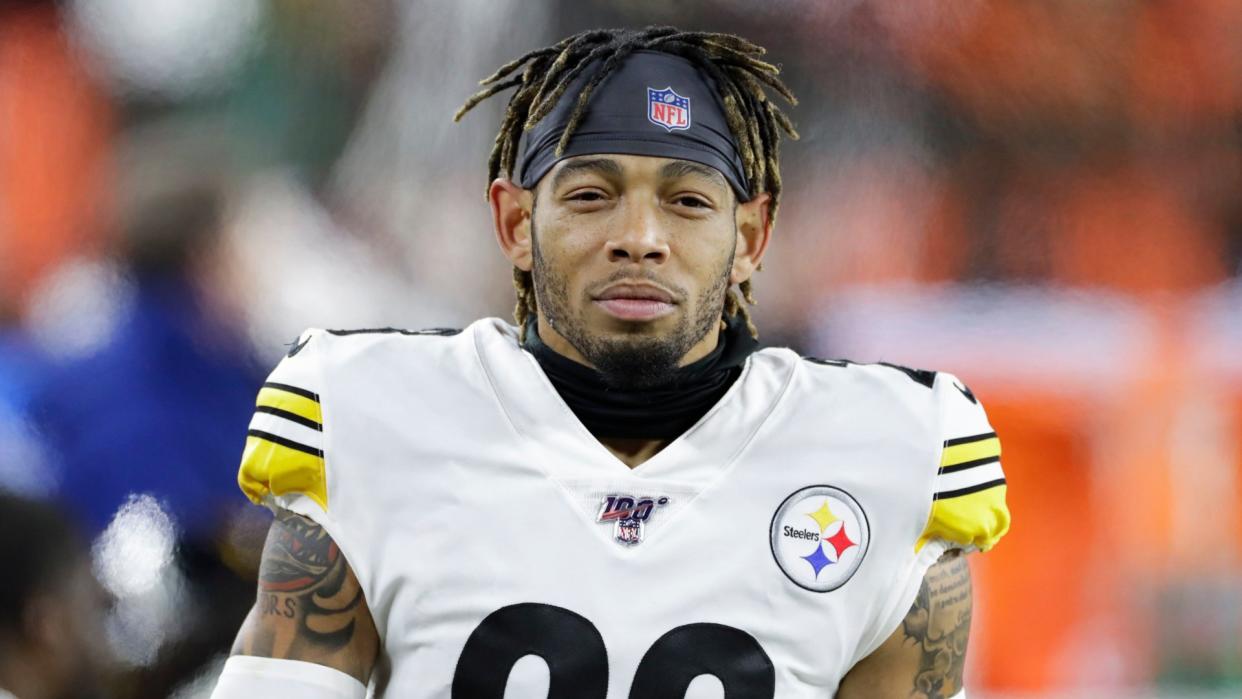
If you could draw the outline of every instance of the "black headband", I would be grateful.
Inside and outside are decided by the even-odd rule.
[[[722,173],[734,190],[739,201],[748,201],[751,197],[739,149],[725,118],[723,106],[714,80],[691,61],[675,55],[649,50],[635,51],[593,92],[583,118],[571,136],[562,156],[554,153],[581,91],[589,78],[587,70],[570,84],[554,109],[523,136],[517,164],[518,184],[529,190],[560,160],[581,155],[610,153],[683,159],[712,167]]]

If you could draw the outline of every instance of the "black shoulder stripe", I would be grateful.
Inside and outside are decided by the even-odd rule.
[[[294,413],[274,407],[261,405],[256,407],[254,411],[274,415],[318,431],[323,431],[323,426],[318,422]]]
[[[252,436],[258,438],[292,449],[323,458],[323,452],[319,449],[305,445],[295,441],[270,433],[260,430],[250,428],[247,432],[248,436]]]
[[[410,336],[439,336],[444,337],[458,335],[462,329],[446,328],[433,328],[417,330],[402,329],[388,327],[384,328],[335,330],[327,330],[331,335],[344,336],[362,334],[398,334]]]
[[[950,447],[991,439],[998,436],[994,431],[986,433],[970,436],[956,438],[944,441],[944,447]]]
[[[264,382],[263,387],[276,389],[301,396],[319,402],[319,396],[315,393],[311,391],[287,384],[275,382]]]
[[[941,467],[938,472],[941,475],[953,473],[977,467],[1000,462],[999,456],[992,456]]]
[[[943,500],[968,495],[1006,484],[1006,479],[999,479],[955,490],[939,492],[934,495],[933,500]]]

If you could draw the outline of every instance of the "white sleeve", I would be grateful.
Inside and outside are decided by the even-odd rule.
[[[952,374],[937,374],[935,389],[940,409],[941,456],[931,500],[932,508],[925,529],[916,545],[917,551],[930,541],[942,541],[947,548],[956,548],[967,552],[990,550],[1009,530],[1010,514],[1006,504],[1007,485],[1001,462],[1001,441],[989,423],[982,405],[970,390]]]
[[[249,427],[238,475],[238,483],[245,494],[254,502],[303,514],[322,524],[322,514],[329,512],[328,477],[325,456],[325,423],[320,397],[324,390],[320,366],[325,340],[322,331],[312,329],[305,332],[291,351],[275,368],[261,387],[256,400],[255,411]]]
[[[233,656],[228,659],[210,699],[252,699],[256,697],[279,697],[283,699],[365,699],[367,692],[366,687],[354,677],[332,668],[309,662],[248,656]]]

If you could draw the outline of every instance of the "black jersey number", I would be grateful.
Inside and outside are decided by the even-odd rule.
[[[934,388],[935,381],[937,372],[933,371],[912,368],[887,362],[880,362],[876,364],[882,366],[899,371],[915,382],[930,389]],[[857,364],[849,360],[837,359],[823,359],[816,357],[804,357],[802,358],[813,363],[827,366],[846,367]]]
[[[605,699],[609,679],[607,653],[602,636],[589,620],[567,609],[539,603],[522,603],[502,608],[486,617],[468,638],[457,664],[451,692],[454,699],[502,699],[510,672],[521,656],[539,655],[548,665],[550,677],[548,699]],[[642,657],[631,686],[631,699],[682,698],[695,676],[711,675],[719,679],[729,699],[773,699],[775,692],[775,672],[769,657],[752,636],[736,628],[717,624],[699,623],[680,626],[661,636]]]

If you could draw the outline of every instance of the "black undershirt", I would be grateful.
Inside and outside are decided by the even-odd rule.
[[[717,347],[705,357],[677,370],[668,385],[641,390],[622,390],[608,385],[597,371],[561,355],[546,346],[539,337],[536,323],[533,318],[527,326],[523,348],[534,356],[563,400],[595,438],[675,439],[699,421],[724,395],[741,373],[746,360],[759,344],[751,337],[744,323],[733,318],[721,332]]]

